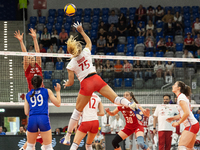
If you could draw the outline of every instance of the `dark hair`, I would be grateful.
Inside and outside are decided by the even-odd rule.
[[[136,104],[140,104],[139,103],[135,98],[133,92],[129,92],[131,91],[127,92],[129,93],[133,100]]]
[[[30,95],[28,96],[33,97],[35,94],[35,90],[41,86],[42,82],[42,77],[37,75],[38,76],[34,76],[31,81],[32,85],[33,85],[34,89],[33,93]]]
[[[178,83],[178,87],[180,87],[180,92],[186,95],[186,96],[190,96],[191,94],[191,90],[190,86],[186,85],[185,83],[181,81],[177,81]]]
[[[168,94],[164,94],[163,97],[164,98],[166,96],[170,97],[168,98],[171,99],[171,96]]]

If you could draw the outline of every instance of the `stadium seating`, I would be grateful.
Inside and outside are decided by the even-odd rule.
[[[57,30],[58,34],[60,33],[62,28],[62,24],[58,23],[55,24],[55,29]]]
[[[128,36],[127,39],[127,43],[130,44],[134,44],[135,37],[133,36]]]
[[[47,88],[51,89],[51,81],[49,79],[45,79],[44,78],[43,83],[46,89]]]
[[[62,62],[56,62],[56,70],[62,70],[64,66],[64,63]]]
[[[145,87],[148,89],[153,89],[155,85],[154,82],[154,80],[152,79],[148,79],[145,83]]]
[[[59,83],[60,85],[60,79],[53,79],[52,82],[52,87],[53,89],[55,85],[56,87],[56,83]]]
[[[134,44],[128,44],[127,47],[127,52],[133,52],[134,50]]]
[[[54,63],[52,62],[46,62],[46,65],[45,70],[52,70],[50,71],[54,70]]]
[[[53,26],[54,22],[54,17],[50,16],[48,18],[48,23],[52,24]]]
[[[58,9],[58,16],[64,17],[62,16],[64,16],[64,12],[63,9]]]
[[[118,44],[117,47],[117,52],[124,52],[125,45],[123,44]]]
[[[190,6],[184,6],[183,9],[184,14],[189,13],[190,13]]]
[[[44,71],[44,79],[51,79],[52,75],[52,71]]]
[[[56,11],[56,9],[49,9],[49,16],[55,17]]]
[[[114,86],[115,88],[119,88],[122,87],[122,78],[115,78],[114,81]]]
[[[84,11],[84,16],[90,16],[92,11],[92,9],[90,8],[85,8]]]
[[[37,17],[35,16],[31,16],[30,19],[30,24],[36,24],[37,22]]]
[[[155,84],[156,88],[160,88],[159,89],[164,85],[164,79],[162,78],[156,78],[155,80]]]
[[[41,16],[40,18],[39,16],[39,23],[44,24],[45,24],[46,20],[46,17],[45,16]]]
[[[131,78],[125,78],[124,81],[124,86],[129,88],[130,87],[134,86],[133,85],[133,79]]]
[[[144,85],[144,82],[142,78],[138,78],[134,79],[134,88],[138,89],[142,89]]]
[[[102,16],[106,15],[107,17],[109,14],[109,10],[110,12],[109,8],[102,8]]]
[[[138,9],[134,7],[130,7],[129,10],[129,14],[131,15],[135,15],[136,9]]]
[[[178,12],[181,13],[181,6],[175,6],[174,9],[174,13]]]
[[[95,16],[99,16],[100,14],[100,8],[94,8],[93,11],[93,15]]]
[[[83,12],[83,9],[79,8],[78,8],[75,14],[77,16],[82,16]]]

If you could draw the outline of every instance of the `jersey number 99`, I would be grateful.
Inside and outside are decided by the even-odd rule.
[[[32,107],[35,107],[37,105],[38,106],[42,106],[43,102],[43,97],[40,93],[39,95],[36,96],[38,97],[34,96],[30,98],[31,103],[33,103]]]

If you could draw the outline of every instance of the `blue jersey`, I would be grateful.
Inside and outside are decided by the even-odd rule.
[[[26,94],[26,99],[29,104],[30,108],[29,116],[34,115],[48,115],[48,99],[49,95],[48,94],[48,90],[44,88],[39,88],[35,90],[35,95],[32,97],[29,96],[32,95],[33,91],[34,91],[33,89],[29,92]]]

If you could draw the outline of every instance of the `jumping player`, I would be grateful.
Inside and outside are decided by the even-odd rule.
[[[37,56],[36,58],[32,56],[24,56],[23,59],[23,66],[25,74],[26,79],[27,79],[28,86],[29,92],[32,88],[33,90],[33,85],[31,83],[31,79],[32,79],[34,75],[41,75],[39,76],[43,77],[42,72],[41,64],[42,60],[41,62],[41,57],[39,57]],[[20,32],[18,29],[18,33],[16,30],[14,34],[15,35],[14,37],[18,39],[20,43],[22,51],[23,52],[27,52],[26,48],[23,42],[23,32],[20,36]],[[34,42],[34,46],[36,53],[40,53],[40,52],[37,39],[36,37],[36,33],[31,27],[30,32],[32,33],[28,33],[32,36]]]
[[[42,77],[40,76],[34,76],[31,81],[34,88],[31,91],[26,94],[24,108],[25,114],[29,117],[27,129],[27,146],[26,150],[32,150],[35,146],[35,142],[38,135],[38,130],[39,128],[40,132],[43,142],[44,148],[46,150],[53,150],[51,143],[52,141],[52,136],[49,118],[48,109],[48,99],[50,99],[53,104],[58,107],[60,107],[61,101],[60,93],[61,85],[57,83],[55,88],[54,86],[54,88],[56,92],[57,98],[54,96],[53,92],[49,89],[42,88]]]
[[[79,41],[76,41],[74,37],[72,36],[71,35],[66,44],[67,44],[67,51],[72,55],[71,60],[68,64],[67,66],[68,74],[68,78],[69,78],[67,82],[65,82],[64,87],[71,86],[74,84],[74,73],[75,73],[79,80],[81,85],[76,104],[76,108],[73,113],[69,122],[68,128],[66,136],[64,136],[64,141],[62,138],[61,143],[66,145],[70,145],[70,138],[72,131],[77,123],[81,115],[84,108],[89,101],[91,97],[93,92],[97,91],[98,92],[103,96],[107,98],[112,102],[119,105],[122,105],[130,107],[133,111],[139,110],[138,113],[140,120],[143,116],[142,112],[138,109],[134,109],[138,107],[135,103],[131,104],[128,100],[122,97],[118,97],[118,96],[111,88],[107,83],[102,80],[100,76],[97,75],[96,70],[92,63],[91,52],[91,48],[92,44],[90,39],[85,33],[82,27],[82,25],[77,22],[77,25],[75,22],[74,26],[77,30],[83,37],[86,43],[86,47],[82,50],[82,46]]]
[[[119,106],[111,112],[108,107],[105,109],[108,114],[112,116],[113,116],[119,112],[120,110],[123,115],[126,121],[126,124],[123,130],[120,131],[115,137],[112,142],[112,144],[115,150],[121,150],[119,143],[135,132],[137,140],[137,144],[143,149],[145,150],[149,149],[147,145],[144,142],[144,128],[142,122],[137,119],[135,115],[131,110],[129,107],[123,106]],[[150,110],[148,109],[147,108],[144,112],[145,117],[150,115]],[[142,110],[141,106],[137,106]],[[133,95],[133,100],[135,100],[134,96]],[[125,98],[127,96],[125,95],[124,95]],[[126,94],[126,92],[124,93]]]
[[[170,122],[174,120],[179,120],[178,122],[174,122],[172,125],[174,128],[182,123],[184,124],[185,128],[181,135],[178,146],[178,150],[185,150],[189,149],[190,150],[194,149],[194,146],[196,138],[196,134],[198,133],[199,129],[199,124],[192,112],[190,103],[188,98],[186,97],[191,95],[191,91],[190,87],[183,82],[181,81],[177,81],[172,87],[172,92],[176,94],[177,98],[177,102],[178,106],[179,115],[177,115],[173,117],[168,118],[167,121]]]
[[[85,107],[83,110],[82,119],[82,121],[75,135],[73,143],[70,148],[70,150],[77,150],[79,145],[81,141],[86,135],[88,132],[86,144],[85,146],[86,150],[92,150],[92,143],[95,137],[98,132],[99,125],[98,116],[103,116],[104,114],[104,110],[103,105],[99,96],[93,93],[91,98],[89,102]],[[98,111],[99,109],[99,113]]]

